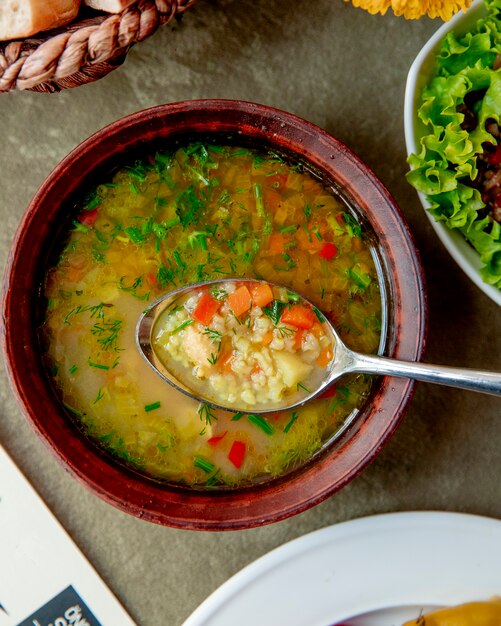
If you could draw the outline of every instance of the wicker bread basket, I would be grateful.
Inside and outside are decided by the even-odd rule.
[[[119,14],[109,15],[86,9],[81,11],[77,20],[61,28],[45,32],[30,38],[0,43],[0,93],[16,89],[43,92],[53,92],[78,86],[99,79],[123,63],[129,48],[136,43],[144,40],[156,31],[159,26],[167,23],[194,4],[197,0],[139,0]]]

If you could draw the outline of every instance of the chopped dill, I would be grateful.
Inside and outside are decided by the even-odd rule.
[[[184,321],[171,331],[171,335],[176,334],[185,328],[189,326],[194,323],[194,321],[190,319]]]
[[[287,434],[289,432],[293,425],[295,423],[299,416],[297,412],[293,411],[291,415],[291,418],[282,431]]]
[[[197,411],[201,421],[208,425],[212,424],[212,420],[217,421],[217,416],[215,415],[211,406],[205,403],[201,403]]]
[[[312,393],[310,389],[309,389],[304,385],[301,383],[297,383],[297,391],[299,391],[301,389],[308,393],[308,394]]]
[[[208,327],[207,327],[203,330],[203,334],[207,336],[213,343],[218,343],[220,342],[222,338],[222,334],[219,332],[215,330]]]

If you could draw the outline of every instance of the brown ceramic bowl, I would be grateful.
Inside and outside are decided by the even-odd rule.
[[[408,228],[396,204],[379,180],[348,148],[317,127],[297,117],[269,107],[237,101],[214,100],[210,101],[190,101],[156,107],[125,117],[93,135],[74,150],[54,169],[32,200],[17,232],[9,258],[4,285],[3,322],[4,349],[11,383],[31,424],[65,468],[98,496],[126,512],[153,522],[188,529],[225,530],[251,527],[281,520],[315,505],[342,488],[372,461],[395,430],[412,396],[414,384],[411,380],[384,377],[378,380],[367,403],[340,437],[306,465],[283,477],[263,484],[231,491],[203,492],[165,485],[128,469],[108,456],[82,435],[59,402],[42,364],[37,333],[40,290],[50,250],[63,223],[82,189],[135,153],[182,136],[217,134],[234,137],[236,142],[249,142],[278,150],[306,163],[334,185],[363,216],[374,233],[387,297],[385,354],[397,358],[419,361],[423,352],[426,324],[426,305],[421,266]]]

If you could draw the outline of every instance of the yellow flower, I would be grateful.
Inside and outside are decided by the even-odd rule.
[[[445,21],[449,20],[452,16],[460,10],[465,10],[471,5],[471,0],[352,0],[352,4],[356,7],[362,8],[373,14],[379,13],[384,15],[390,6],[396,16],[403,16],[407,19],[417,19],[425,15],[431,18],[439,17]]]

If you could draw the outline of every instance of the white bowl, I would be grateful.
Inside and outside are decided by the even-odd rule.
[[[440,28],[428,41],[417,56],[408,73],[405,96],[404,113],[404,123],[406,146],[408,155],[420,152],[420,138],[428,132],[417,115],[421,90],[428,82],[434,72],[435,58],[443,38],[451,31],[461,34],[466,32],[472,28],[478,19],[486,15],[486,8],[482,0],[475,0],[467,12],[458,14]],[[429,218],[434,229],[442,242],[456,262],[477,286],[496,303],[501,306],[501,290],[484,282],[481,277],[480,270],[483,265],[480,259],[480,255],[470,246],[460,233],[447,228],[444,223],[436,221],[428,211],[431,205],[423,193],[418,192],[420,200]]]

